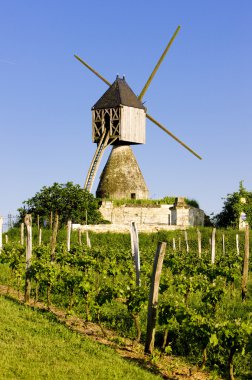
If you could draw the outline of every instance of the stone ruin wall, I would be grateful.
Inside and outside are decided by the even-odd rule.
[[[204,211],[196,208],[186,206],[166,205],[166,204],[149,207],[137,206],[128,206],[124,205],[119,207],[113,206],[112,202],[104,201],[100,209],[104,219],[109,221],[110,223],[120,225],[129,225],[132,220],[138,225],[155,225],[188,227],[189,226],[204,226]]]
[[[129,232],[131,223],[133,220],[136,224],[138,231],[148,233],[166,230],[186,229],[192,226],[204,226],[204,211],[200,209],[188,206],[184,201],[184,198],[181,197],[176,199],[175,203],[172,205],[162,204],[164,205],[138,206],[130,206],[124,205],[119,207],[113,205],[112,201],[103,201],[102,205],[100,209],[104,219],[110,222],[112,224],[85,225],[73,224],[72,229],[80,229],[83,231],[88,231],[88,230],[99,233],[114,232]]]

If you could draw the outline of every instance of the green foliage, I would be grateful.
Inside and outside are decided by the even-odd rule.
[[[248,379],[252,376],[249,364],[244,365],[239,358],[242,354],[246,364],[252,361],[251,315],[252,299],[251,295],[252,279],[250,274],[248,288],[248,297],[244,303],[241,298],[241,278],[244,247],[244,232],[232,230],[216,230],[216,253],[215,264],[211,264],[211,247],[208,240],[212,232],[211,228],[200,228],[202,243],[201,258],[198,253],[197,229],[187,229],[189,252],[186,247],[184,231],[164,231],[154,234],[139,234],[139,241],[141,256],[141,288],[136,287],[134,268],[130,247],[130,234],[100,234],[90,233],[92,248],[88,248],[85,244],[78,246],[76,236],[69,253],[63,241],[57,243],[54,263],[50,262],[50,244],[44,244],[40,247],[34,244],[30,276],[32,284],[32,295],[37,294],[37,299],[65,308],[68,313],[75,313],[88,321],[93,321],[120,331],[120,335],[138,339],[145,334],[147,306],[154,255],[158,241],[167,241],[167,248],[162,271],[159,293],[158,318],[156,329],[157,333],[157,345],[163,348],[163,353],[186,356],[201,366],[216,367],[222,375],[226,373],[228,365],[234,364],[238,379],[246,372]],[[12,243],[4,245],[0,259],[5,271],[7,262],[11,275],[7,278],[8,284],[20,287],[20,278],[23,289],[25,275],[25,250],[21,245]],[[236,236],[239,232],[240,255],[236,250]],[[225,249],[223,249],[223,236],[225,232]]]
[[[98,210],[99,206],[98,201],[93,195],[86,190],[83,190],[79,185],[75,185],[71,182],[67,182],[66,184],[61,184],[55,183],[51,186],[47,187],[45,186],[31,198],[23,202],[24,206],[18,210],[20,215],[20,220],[23,220],[25,214],[29,213],[35,218],[39,217],[48,224],[52,214],[58,213],[60,225],[66,224],[69,219],[74,223],[82,223],[86,222],[86,212],[87,214],[89,224],[98,224],[102,219],[100,212]]]
[[[239,224],[239,220],[241,212],[245,213],[247,222],[251,225],[252,221],[252,192],[247,191],[244,187],[242,180],[239,186],[239,190],[231,194],[228,194],[224,202],[223,210],[218,214],[214,216],[213,221],[216,226],[219,227],[228,228],[226,227],[238,228]],[[241,198],[244,198],[246,201],[246,203],[241,203]]]
[[[112,201],[115,207],[119,207],[123,205],[132,206],[153,207],[163,204],[166,204],[173,205],[175,201],[176,197],[174,196],[166,196],[161,199],[123,199],[117,200],[107,199],[108,201]],[[185,203],[192,207],[199,208],[199,204],[196,200],[192,199],[185,198]]]
[[[195,199],[191,199],[185,198],[185,202],[190,206],[192,207],[199,208],[199,204]]]
[[[169,204],[174,204],[176,197],[174,196],[167,196],[163,197],[160,201],[160,203]]]

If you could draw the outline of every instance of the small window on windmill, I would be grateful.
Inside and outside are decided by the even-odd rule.
[[[131,193],[131,199],[136,199],[136,193]]]

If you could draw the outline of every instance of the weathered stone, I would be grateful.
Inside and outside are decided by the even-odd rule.
[[[137,206],[135,205],[131,206],[123,205],[119,207],[114,206],[112,201],[103,201],[100,210],[104,218],[113,224],[123,225],[128,224],[132,221],[136,222],[138,226],[144,225],[173,226],[187,227],[190,226],[200,226],[204,225],[204,211],[196,208],[187,206],[185,207],[174,207],[174,205],[163,204],[151,207]]]
[[[149,192],[138,164],[130,146],[128,145],[114,146],[101,175],[99,184],[95,195],[99,198],[120,199],[148,199]]]
[[[98,233],[130,233],[130,224],[110,224],[88,225],[79,225],[73,224],[72,227],[73,230],[81,230],[82,232],[86,231],[90,231]],[[160,231],[171,231],[179,229],[183,230],[189,227],[185,227],[178,226],[164,225],[158,225],[154,224],[156,225],[137,225],[138,232],[151,233],[157,232]]]
[[[190,207],[186,204],[185,199],[184,197],[179,197],[175,198],[175,200],[174,207],[177,208],[188,208]]]

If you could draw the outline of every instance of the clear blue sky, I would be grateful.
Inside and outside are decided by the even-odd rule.
[[[149,121],[147,123],[147,144],[133,148],[153,199],[169,195],[183,196],[196,199],[207,214],[221,212],[224,197],[238,189],[240,180],[244,180],[245,188],[252,192],[252,0],[160,0],[94,1],[76,0],[71,1],[59,0],[1,0],[0,5],[0,144],[1,163],[0,216],[15,213],[25,200],[32,196],[45,185],[49,186],[54,182],[65,183],[69,181],[83,185],[89,165],[95,150],[91,140],[91,108],[108,87],[73,58],[73,54],[78,54],[111,82],[119,75],[126,74],[126,81],[138,95],[158,59],[177,26],[181,24],[181,30],[146,94],[144,100],[150,114],[204,157],[201,162]],[[101,163],[104,165],[108,152]]]

